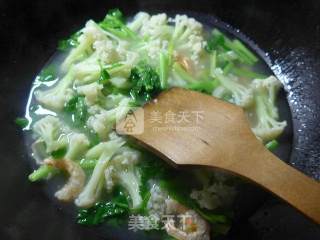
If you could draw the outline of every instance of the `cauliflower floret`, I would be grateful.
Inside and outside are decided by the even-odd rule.
[[[87,126],[92,129],[98,134],[101,139],[105,139],[106,137],[111,131],[117,119],[121,119],[129,110],[130,109],[129,104],[131,102],[131,98],[126,97],[122,99],[117,107],[107,111],[105,110],[104,110],[97,114],[93,116],[90,116],[87,122]]]
[[[252,86],[254,90],[257,94],[261,93],[262,94],[268,95],[268,97],[267,101],[268,103],[267,107],[270,114],[273,118],[278,118],[278,109],[276,106],[276,97],[279,90],[282,86],[281,82],[274,76],[269,76],[268,78],[264,79],[257,79],[253,80],[252,85]]]
[[[136,14],[133,20],[129,24],[128,22],[128,27],[133,31],[137,32],[144,24],[144,23],[148,22],[148,21],[150,17],[150,15],[148,13],[144,12],[140,12]]]
[[[197,65],[199,63],[199,59],[203,51],[205,45],[205,41],[204,41],[202,36],[192,35],[190,37],[189,35],[188,41],[185,46],[186,50],[189,50],[191,53],[190,59]],[[183,47],[184,46],[180,47],[183,48]]]
[[[61,111],[63,108],[66,102],[70,100],[73,96],[73,91],[71,88],[74,78],[74,73],[72,69],[57,83],[58,84],[47,90],[41,90],[35,91],[35,97],[38,102],[47,108],[51,110],[57,111]]]
[[[219,68],[213,71],[215,77],[218,79],[225,91],[222,92],[228,92],[232,94],[232,99],[231,97],[230,102],[240,106],[243,107],[249,107],[253,102],[253,92],[251,87],[250,86],[246,86],[240,83],[236,77],[232,75],[227,76],[223,75],[223,71]],[[221,95],[218,96],[221,97]]]
[[[264,141],[268,141],[274,139],[280,135],[283,131],[287,124],[286,121],[278,121],[278,115],[277,108],[275,104],[276,95],[281,85],[279,80],[273,76],[272,76],[263,80],[261,79],[257,79],[252,82],[253,87],[255,92],[255,109],[257,117],[257,122],[252,129],[257,137]]]
[[[43,160],[48,157],[48,154],[46,150],[46,145],[42,138],[38,139],[31,145],[32,152],[32,156],[35,160],[38,165],[39,165],[43,164]]]
[[[83,85],[91,83],[96,81],[99,79],[101,72],[101,68],[99,64],[99,62],[97,58],[97,54],[93,53],[89,58],[74,65],[75,79],[75,86]]]
[[[65,134],[63,132],[63,126],[59,119],[55,117],[49,115],[45,117],[36,122],[33,127],[33,131],[40,136],[40,138],[44,141],[46,145],[46,149],[47,153],[50,153],[59,149],[63,148],[67,146],[67,138]]]
[[[111,162],[113,164],[119,164],[123,166],[135,165],[136,164],[139,162],[140,152],[129,147],[125,146],[123,147],[122,147],[118,150],[117,155],[115,155]]]
[[[143,56],[148,56],[153,63],[157,64],[159,57],[159,53],[162,52],[167,51],[172,30],[172,26],[167,25],[167,14],[162,14],[154,15],[149,18],[145,14],[140,15],[147,19],[143,23],[140,29],[140,33],[146,40],[142,42],[133,48]],[[137,57],[139,58],[139,54]]]
[[[232,201],[233,200],[235,195],[235,191],[233,187],[228,186],[222,183],[215,183],[209,186],[204,186],[203,190],[192,190],[190,197],[198,202],[201,208],[205,208],[211,210],[223,205],[229,205]]]
[[[75,75],[75,86],[88,84],[96,81],[100,78],[101,74],[101,66],[99,63],[99,58],[96,52],[87,59],[74,65]],[[112,64],[104,64],[103,67],[107,69],[109,74],[113,77],[121,77],[128,78],[130,74],[132,68],[138,63],[139,59],[139,54],[131,51],[123,50],[123,53],[118,52],[119,56],[119,66],[112,66]]]
[[[128,81],[129,80],[123,77],[114,77],[110,79],[110,81],[112,84],[114,86],[120,89],[127,89],[130,85]]]
[[[145,49],[147,52],[148,57],[149,57],[154,61],[159,59],[159,53],[161,52],[165,52],[168,47],[169,42],[166,40],[157,39],[149,41],[143,49]]]
[[[193,34],[197,33],[201,33],[203,28],[202,24],[194,19],[195,18],[190,18],[186,15],[179,15],[179,14],[175,16],[174,21],[176,28],[175,34],[179,35],[180,35],[181,39],[183,37],[188,36],[193,33]],[[179,34],[184,34],[182,35]]]
[[[106,33],[100,28],[98,24],[96,24],[93,20],[89,20],[86,24],[86,25],[81,31],[82,33],[78,38],[79,45],[71,51],[69,55],[67,57],[62,64],[62,69],[65,71],[69,69],[71,65],[80,60],[84,58],[92,53],[92,44],[96,41],[106,39],[107,37]]]
[[[125,60],[127,55],[127,53],[129,50],[129,43],[126,41],[124,41],[120,40],[116,46],[115,49],[118,54],[121,58],[123,60]]]
[[[139,61],[139,54],[135,52],[131,51],[126,51],[125,54],[125,59],[123,63],[126,65],[128,65],[128,69],[132,70],[130,69],[135,66]]]
[[[124,95],[120,94],[110,94],[106,97],[105,104],[105,108],[109,110],[110,109],[117,107],[124,98],[127,98]]]
[[[85,95],[86,104],[89,106],[91,106],[98,102],[99,98],[100,95],[101,97],[101,90],[103,89],[103,85],[96,82],[86,85],[80,86],[77,89],[78,93],[81,94]]]
[[[104,40],[99,40],[94,42],[93,44],[93,48],[97,53],[100,60],[105,63],[110,63],[118,61],[119,57],[119,56],[112,41],[109,39],[102,39]]]
[[[88,106],[88,113],[91,115],[95,115],[99,113],[105,109],[103,108],[99,105],[95,104],[95,105]]]
[[[172,38],[172,43],[175,48],[176,54],[186,56],[190,58],[196,66],[199,62],[199,59],[203,51],[206,42],[203,37],[202,28],[203,30],[202,24],[198,22],[193,18],[189,18],[185,15],[177,15],[173,21],[175,22],[175,27],[174,32]]]
[[[150,196],[150,198],[147,204],[147,208],[150,215],[157,216],[160,220],[162,215],[166,214],[166,200],[169,199],[168,193],[167,193],[160,188],[157,183],[151,183]]]
[[[124,146],[119,149],[117,153],[113,158],[105,171],[105,185],[108,191],[110,191],[113,189],[114,185],[119,184],[126,189],[132,201],[132,208],[135,209],[139,207],[142,202],[142,199],[140,193],[140,174],[135,166],[139,160],[140,154],[138,151],[133,149],[129,147]]]
[[[96,202],[100,195],[103,187],[104,177],[104,172],[109,162],[121,146],[125,143],[122,138],[118,137],[107,142],[103,142],[89,150],[85,156],[92,156],[99,153],[98,161],[88,182],[78,197],[75,201],[76,205],[80,207],[90,207]]]
[[[84,34],[79,37],[80,42],[83,38],[91,38],[95,41],[105,39],[106,37],[106,32],[96,23],[92,20],[88,20],[90,21],[87,21],[85,27],[80,31]]]
[[[140,30],[141,35],[144,36],[150,37],[152,39],[156,39],[163,35],[164,33],[164,26],[168,25],[167,24],[168,19],[166,14],[164,13],[160,14],[154,15],[149,19],[149,21],[144,22]]]
[[[106,142],[102,142],[97,145],[96,145],[90,149],[89,150],[85,155],[85,159],[90,159],[90,160],[94,159],[98,159],[102,154],[106,148]],[[122,144],[124,141],[124,139],[118,136],[115,132],[111,132],[108,137],[109,141],[107,142],[115,141],[119,142]]]
[[[106,169],[104,173],[105,177],[105,187],[108,192],[111,192],[115,185],[114,179],[113,177],[115,174],[115,170],[114,166],[110,165],[112,166],[110,166]]]
[[[69,143],[68,150],[65,156],[66,159],[71,160],[76,160],[86,152],[90,144],[88,139],[85,134],[79,133],[74,133],[69,136]]]
[[[106,136],[111,130],[115,121],[115,112],[114,110],[104,111],[104,110],[99,113],[93,116],[88,117],[87,126],[92,129],[98,134],[100,138],[104,139]]]

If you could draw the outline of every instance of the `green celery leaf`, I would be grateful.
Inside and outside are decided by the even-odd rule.
[[[209,94],[212,94],[212,92],[219,84],[220,83],[216,80],[209,80],[207,81],[201,81],[190,83],[186,86],[186,88],[192,90],[201,92]]]
[[[161,91],[161,85],[159,76],[157,72],[151,66],[146,63],[142,62],[140,62],[137,67],[133,68],[129,77],[129,81],[133,85],[130,94],[134,100],[143,102],[151,100],[153,96]]]
[[[55,151],[51,152],[51,156],[55,159],[60,159],[65,156],[66,152],[67,152],[67,148],[61,148]]]
[[[269,150],[272,151],[278,148],[279,144],[279,142],[275,139],[272,140],[267,143],[266,143],[265,147]]]
[[[110,75],[106,69],[101,69],[101,74],[98,82],[101,84],[106,85],[106,84],[110,84],[110,81],[109,81],[111,77],[110,76]]]
[[[78,100],[78,96],[75,96],[69,100],[66,104],[64,108],[65,111],[71,113],[75,111],[76,109],[76,104]]]
[[[219,31],[220,30],[214,29],[210,37],[207,41],[207,46],[206,44],[205,50],[210,53],[211,53],[216,50],[219,46],[224,48],[224,45],[226,36]]]
[[[57,67],[53,65],[48,65],[50,66],[45,67],[40,73],[37,77],[37,80],[43,82],[47,82],[55,80],[57,77]]]
[[[85,103],[85,98],[83,96],[79,96],[76,105],[76,110],[74,114],[75,120],[77,122],[79,122],[79,124],[85,124],[86,121],[88,117],[87,109],[87,105]]]
[[[111,9],[108,11],[108,15],[106,16],[110,17],[111,16],[113,18],[117,19],[123,23],[124,23],[124,19],[125,21],[123,14],[119,9],[115,8],[116,9]]]
[[[107,222],[110,220],[120,218],[125,215],[129,213],[128,199],[127,197],[120,188],[116,188],[113,193],[113,197],[111,201],[99,202],[93,206],[87,209],[79,209],[77,219],[77,223],[85,225],[95,225]]]
[[[28,177],[28,179],[32,182],[38,181],[44,179],[46,179],[50,174],[53,175],[60,171],[58,169],[51,166],[46,165],[42,165],[36,170],[31,173]]]
[[[99,26],[105,30],[111,33],[120,38],[124,39],[133,38],[137,38],[137,37],[136,33],[135,33],[125,25],[123,15],[119,9],[114,9],[109,11],[107,15],[105,16],[104,20],[99,23]]]
[[[60,40],[58,44],[58,50],[62,51],[66,51],[72,48],[74,48],[78,46],[79,45],[78,38],[78,37],[83,33],[79,31],[71,35],[69,39]]]
[[[88,117],[87,105],[86,105],[85,101],[85,97],[80,95],[76,95],[67,102],[64,108],[64,111],[69,114],[68,116],[72,119],[70,120],[72,124],[77,127],[81,127],[85,126],[86,121]]]
[[[28,119],[19,117],[15,119],[15,123],[20,127],[23,128],[27,127],[29,123]]]
[[[118,216],[127,213],[127,209],[124,208],[111,201],[109,202],[99,202],[94,205],[94,206],[87,209],[81,209],[78,211],[77,220],[78,223],[84,225],[95,225],[100,224],[106,221],[108,218]]]

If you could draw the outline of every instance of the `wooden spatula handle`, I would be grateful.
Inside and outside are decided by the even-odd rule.
[[[242,161],[248,161],[248,164],[241,164],[232,166],[232,170],[238,173],[243,173],[244,176],[250,179],[281,198],[286,201],[305,215],[320,224],[320,184],[287,164],[279,159],[267,150],[262,151],[257,151],[258,154],[253,153],[252,155],[248,154],[248,160],[242,159]],[[251,172],[248,168],[242,169],[245,166],[251,166]]]

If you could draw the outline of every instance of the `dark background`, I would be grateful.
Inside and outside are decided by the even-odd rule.
[[[24,114],[24,108],[32,80],[36,74],[55,51],[57,41],[68,36],[84,24],[87,18],[102,19],[109,7],[120,7],[127,15],[142,10],[153,12],[170,10],[175,11],[191,11],[213,14],[224,21],[241,30],[269,54],[270,59],[269,63],[276,74],[285,84],[293,117],[293,125],[295,131],[293,153],[290,163],[319,181],[320,177],[320,123],[319,119],[320,107],[320,2],[316,1],[237,1],[179,1],[95,1],[91,0],[47,1],[36,0],[30,1],[0,0],[0,153],[0,239],[101,239],[92,232],[75,225],[68,216],[48,199],[41,184],[30,184],[27,180],[27,176],[31,170],[28,164],[21,131],[14,125],[14,119]],[[279,239],[302,240],[311,240],[320,239],[320,229],[284,204],[266,194],[265,201],[248,219],[235,227],[228,239],[261,239],[274,240]]]

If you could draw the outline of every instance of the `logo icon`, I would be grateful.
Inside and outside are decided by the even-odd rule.
[[[143,133],[144,129],[144,112],[142,108],[135,108],[129,107],[131,108],[123,109],[117,112],[116,117],[116,132],[121,135],[138,135]]]

